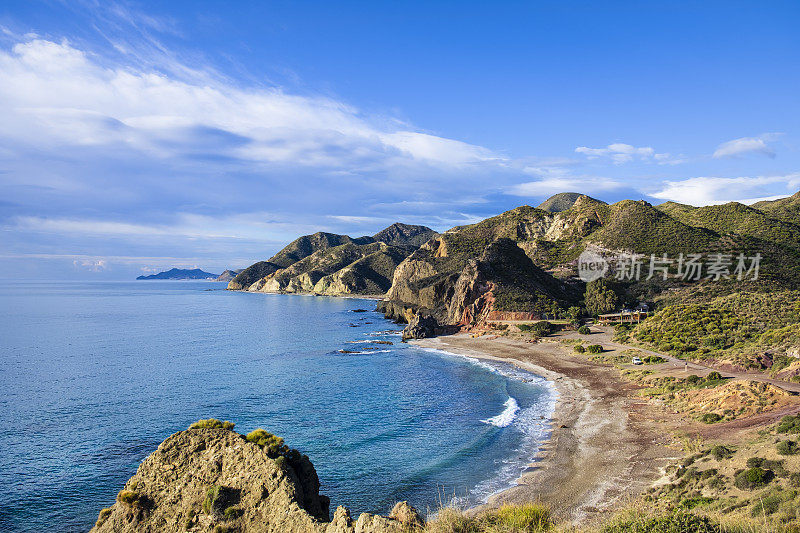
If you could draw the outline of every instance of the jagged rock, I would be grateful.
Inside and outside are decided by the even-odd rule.
[[[409,322],[408,326],[403,330],[402,337],[403,340],[427,338],[434,336],[438,325],[435,319],[431,316],[415,315]]]
[[[401,501],[396,504],[390,513],[389,518],[396,520],[406,528],[420,528],[424,526],[424,520],[415,508],[410,505],[407,501]]]
[[[126,484],[112,507],[102,511],[92,532],[156,532],[211,531],[219,526],[227,531],[285,533],[395,533],[412,531],[423,524],[420,515],[405,502],[396,505],[389,518],[364,513],[354,524],[346,507],[339,507],[329,523],[329,499],[319,493],[319,479],[308,457],[292,452],[274,459],[262,448],[229,429],[191,429],[171,435],[140,465],[136,473]]]

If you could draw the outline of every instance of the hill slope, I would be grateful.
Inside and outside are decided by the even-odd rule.
[[[585,196],[580,193],[570,192],[566,192],[564,193],[559,193],[552,196],[540,204],[537,208],[548,212],[555,213],[564,211],[572,207],[580,196]]]
[[[752,207],[761,211],[772,217],[781,219],[788,222],[796,224],[800,224],[800,191],[789,197],[771,201],[763,201],[752,204]]]
[[[759,282],[746,285],[725,277],[712,286],[697,284],[720,295],[748,288],[762,290],[772,287],[793,287],[800,267],[800,229],[790,223],[772,218],[757,210],[740,204],[696,208],[670,202],[656,208],[646,202],[626,200],[609,205],[586,196],[558,195],[548,208],[557,210],[559,201],[574,202],[564,210],[553,212],[528,206],[522,206],[472,225],[452,228],[422,247],[398,266],[383,309],[388,317],[404,320],[414,313],[432,317],[441,326],[469,326],[489,317],[515,312],[529,313],[531,317],[563,314],[565,307],[580,303],[583,285],[575,280],[575,262],[581,252],[590,249],[611,259],[622,253],[639,254],[643,276],[616,285],[623,302],[650,298],[668,288],[682,285],[682,280],[646,280],[649,257],[666,255],[676,261],[681,254],[701,253],[707,258],[719,253],[750,256],[762,253]],[[513,271],[513,275],[503,275],[504,268]],[[480,313],[469,306],[480,306]]]

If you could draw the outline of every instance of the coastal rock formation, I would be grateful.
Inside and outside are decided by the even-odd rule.
[[[226,269],[220,276],[215,279],[215,281],[220,282],[229,282],[233,280],[238,274],[242,272],[243,269],[234,270]]]
[[[308,458],[295,452],[275,457],[267,449],[228,429],[211,428],[181,431],[167,438],[139,467],[136,473],[125,485],[113,506],[100,512],[94,532],[154,532],[215,531],[305,533],[404,533],[424,524],[419,514],[405,502],[398,503],[388,518],[364,513],[355,522],[346,508],[339,507],[329,522],[329,499],[319,494],[319,481],[315,470]]]
[[[227,288],[229,290],[244,290],[259,280],[279,270],[280,266],[268,261],[260,261],[246,268],[230,281]]]
[[[329,295],[357,294],[364,295],[382,295],[389,289],[395,267],[421,244],[437,234],[427,227],[395,223],[374,235],[354,238],[348,236],[321,232],[298,238],[279,252],[268,261],[259,262],[244,270],[229,283],[228,289],[268,292],[299,292]]]
[[[440,326],[454,325],[470,327],[482,322],[492,310],[525,311],[538,315],[544,315],[578,298],[577,293],[569,286],[535,265],[522,249],[512,239],[500,238],[488,242],[477,257],[464,256],[459,242],[448,239],[449,233],[428,242],[404,261],[396,270],[387,298],[379,307],[388,318],[398,318],[398,309],[402,309],[404,321],[411,325],[408,309],[415,315],[429,316]],[[409,327],[406,336],[413,338],[424,331]]]
[[[415,315],[409,323],[402,333],[402,340],[405,341],[411,339],[418,339],[431,337],[435,335],[438,324],[434,318],[430,316]]]

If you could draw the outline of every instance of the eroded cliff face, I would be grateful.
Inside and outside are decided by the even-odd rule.
[[[578,295],[563,283],[538,267],[516,242],[508,238],[498,238],[485,245],[477,257],[458,257],[453,255],[453,246],[448,245],[446,234],[429,241],[397,267],[386,301],[380,303],[379,308],[387,318],[410,323],[403,337],[408,339],[429,336],[431,330],[439,332],[471,328],[486,322],[490,316],[496,317],[498,312],[521,311],[532,317],[540,316],[575,299]],[[420,328],[419,316],[435,320],[433,326],[428,319]]]
[[[405,502],[398,503],[389,518],[364,513],[355,522],[346,508],[339,507],[329,522],[329,499],[319,494],[319,482],[315,469],[307,457],[299,455],[273,458],[261,447],[246,440],[242,435],[226,429],[191,429],[171,435],[141,464],[136,473],[126,484],[113,506],[101,512],[93,532],[153,532],[216,531],[302,533],[400,533],[422,524],[420,516]]]

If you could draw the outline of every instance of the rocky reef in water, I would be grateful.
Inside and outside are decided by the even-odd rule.
[[[92,532],[181,532],[185,531],[319,533],[399,533],[424,524],[419,514],[405,502],[398,503],[388,517],[364,513],[354,521],[345,507],[338,507],[330,519],[329,499],[319,493],[320,486],[316,471],[308,457],[283,445],[283,440],[259,429],[247,436],[232,431],[233,424],[209,419],[170,436],[145,460],[119,493],[113,506],[101,511]]]

